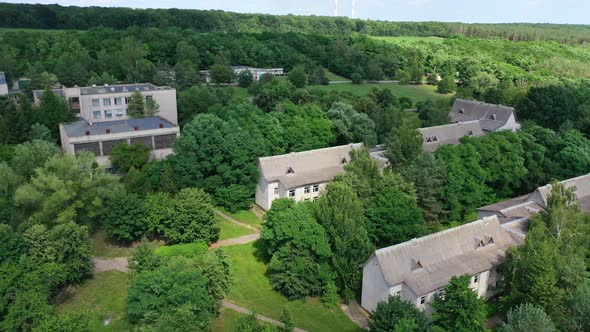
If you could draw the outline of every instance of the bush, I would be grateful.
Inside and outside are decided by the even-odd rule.
[[[443,94],[451,93],[455,91],[457,88],[457,84],[456,84],[453,76],[449,75],[448,75],[444,77],[438,82],[437,83],[437,92]]]
[[[109,210],[104,219],[104,225],[107,232],[110,237],[118,241],[129,242],[139,239],[146,234],[147,229],[144,206],[143,202],[139,196],[135,194],[123,192],[118,192],[113,198],[109,206]]]
[[[370,331],[375,332],[381,332],[398,331],[398,325],[401,325],[403,321],[407,321],[403,324],[407,326],[408,321],[413,321],[415,328],[413,331],[426,331],[428,327],[428,320],[423,312],[416,308],[412,303],[402,300],[396,296],[390,296],[387,302],[380,302],[370,319],[369,324]]]
[[[201,242],[196,243],[180,244],[176,245],[164,246],[160,247],[155,250],[155,253],[163,257],[173,257],[177,256],[188,257],[193,257],[204,254],[208,251],[208,247],[205,243]]]
[[[521,332],[525,331],[546,332],[552,332],[557,331],[549,316],[542,309],[531,304],[522,304],[508,312],[507,322],[502,324],[498,332]]]
[[[198,241],[204,241],[208,244],[215,242],[219,237],[220,228],[218,220],[215,218],[210,196],[201,189],[187,188],[180,191],[177,195],[174,202],[171,213],[170,222],[164,233],[169,242],[174,244],[181,243],[190,243]]]
[[[362,82],[362,78],[361,74],[357,73],[353,73],[351,76],[352,83],[355,84],[361,84]]]
[[[289,81],[297,88],[303,88],[305,85],[307,81],[307,76],[304,67],[300,65],[295,67],[289,72],[288,77]]]
[[[127,173],[131,168],[140,169],[149,162],[150,148],[142,144],[134,144],[130,145],[126,143],[119,143],[112,150],[110,157],[111,164],[120,172]]]
[[[239,86],[243,88],[248,88],[253,82],[253,77],[252,73],[248,70],[244,70],[239,73],[237,77],[237,81]]]

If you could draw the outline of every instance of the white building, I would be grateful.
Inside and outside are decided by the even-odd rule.
[[[111,165],[108,156],[115,145],[124,142],[131,144],[143,144],[151,149],[151,159],[162,159],[172,153],[171,146],[179,135],[179,130],[177,117],[176,90],[168,87],[159,87],[152,84],[129,84],[127,85],[108,85],[97,87],[65,88],[54,90],[60,95],[69,100],[74,106],[78,106],[80,111],[80,121],[60,125],[60,137],[62,145],[62,150],[66,153],[76,153],[80,151],[89,151],[96,155],[99,164],[105,166]],[[127,106],[132,94],[138,90],[146,100],[153,99],[159,106],[159,112],[153,117],[134,119],[130,117]],[[35,103],[39,102],[42,91],[35,91]]]
[[[0,72],[0,96],[4,96],[9,94],[8,86],[5,74],[4,72]]]
[[[389,296],[398,296],[430,314],[434,294],[444,294],[444,288],[453,276],[471,275],[471,288],[481,297],[489,297],[496,293],[495,284],[501,277],[495,269],[504,261],[506,249],[521,244],[525,236],[509,227],[503,227],[495,215],[460,226],[375,251],[363,266],[362,298],[361,305],[370,312],[375,310],[379,302],[387,301]]]
[[[321,193],[323,188],[338,175],[344,173],[344,167],[350,160],[350,150],[362,148],[362,143],[353,144],[268,157],[259,158],[258,164],[260,176],[256,190],[256,204],[265,210],[270,210],[273,200],[287,197],[298,201],[315,200]]]
[[[282,76],[285,74],[283,68],[258,68],[247,66],[231,66],[234,71],[234,76],[237,77],[241,72],[246,71],[251,71],[254,81],[258,81],[263,75]],[[211,83],[212,79],[209,70],[200,70],[201,80],[207,83]]]

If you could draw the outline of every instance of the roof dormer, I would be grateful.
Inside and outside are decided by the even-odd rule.
[[[423,269],[423,266],[420,260],[416,259],[412,259],[411,264],[412,264],[411,268],[412,272]]]
[[[289,167],[286,172],[286,174],[293,174],[295,173],[292,167]]]

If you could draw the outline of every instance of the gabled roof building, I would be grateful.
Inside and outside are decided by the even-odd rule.
[[[4,96],[9,94],[8,85],[6,77],[4,72],[0,72],[0,96]]]
[[[344,167],[350,160],[350,151],[362,148],[362,143],[319,149],[267,157],[259,158],[258,165],[260,176],[256,190],[256,204],[265,210],[269,210],[274,199],[287,197],[299,201],[315,200],[328,182],[344,172]]]
[[[437,293],[442,295],[445,287],[453,276],[466,274],[471,276],[471,287],[481,298],[495,294],[495,287],[499,277],[496,267],[504,261],[506,249],[521,243],[525,239],[522,235],[502,226],[496,215],[473,222],[375,251],[364,265],[361,304],[368,311],[374,311],[378,303],[387,300],[389,296],[397,296],[414,304],[419,308],[429,313],[431,309],[429,304]]]

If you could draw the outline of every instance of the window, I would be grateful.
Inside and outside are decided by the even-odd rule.
[[[401,289],[400,291],[397,291],[395,295],[395,296],[400,297],[401,297],[402,293]]]
[[[473,131],[472,130],[468,130],[467,134],[470,136],[473,136]]]
[[[100,119],[101,117],[101,111],[93,111],[93,119]]]
[[[346,158],[342,158],[341,160],[341,164],[347,164],[348,162]]]
[[[443,297],[445,293],[445,290],[443,289],[439,289],[437,292],[437,294],[441,297]]]
[[[426,296],[422,296],[419,300],[419,304],[421,304],[421,305],[425,303],[426,299]]]
[[[477,245],[477,248],[481,248],[485,246],[484,242],[482,241],[484,240],[480,240]]]
[[[100,100],[98,99],[92,99],[92,107],[100,107]]]
[[[118,117],[123,117],[124,115],[124,111],[120,109],[114,111],[117,118]]]
[[[313,189],[314,194],[315,192],[319,192],[319,185],[315,185],[314,184]]]
[[[110,98],[103,98],[103,106],[111,106],[111,102]]]
[[[114,104],[117,105],[121,105],[123,104],[122,99],[121,97],[117,97],[119,98],[114,98]]]
[[[274,188],[274,195],[279,195],[279,188]]]
[[[289,190],[288,194],[289,198],[294,198],[295,196],[295,190]]]
[[[151,100],[153,100],[153,96],[147,96],[145,97],[146,101]]]
[[[494,120],[498,119],[497,118],[496,114],[492,114],[490,118],[490,119]]]
[[[479,279],[479,275],[475,275],[474,277],[473,275],[473,283],[478,283]]]
[[[105,118],[112,118],[113,116],[113,112],[109,110],[105,110],[104,112]]]
[[[423,267],[420,261],[415,259],[412,259],[412,271],[419,270],[417,269],[422,269]]]
[[[310,198],[305,198],[304,201],[310,201]]]
[[[460,114],[464,114],[465,112],[465,111],[463,108],[459,110],[459,112]]]
[[[310,192],[310,187],[306,187],[305,186],[304,191],[305,194],[309,194]]]
[[[131,100],[131,97],[125,97],[125,104],[129,104]]]
[[[494,242],[493,237],[489,237],[487,244],[494,244]]]
[[[293,169],[291,168],[293,167],[289,167],[286,173],[287,174],[294,174],[295,173]]]

